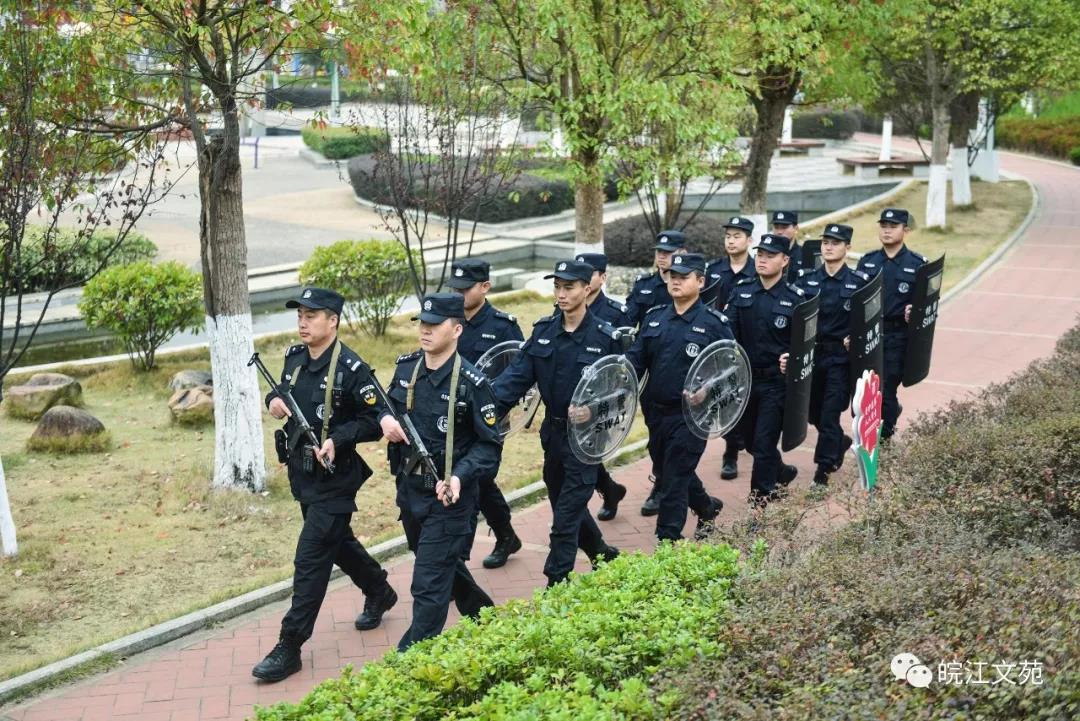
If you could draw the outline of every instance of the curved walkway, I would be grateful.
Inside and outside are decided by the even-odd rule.
[[[300,699],[319,681],[337,675],[345,664],[361,665],[392,648],[409,623],[411,558],[401,558],[390,567],[390,579],[402,598],[378,630],[362,633],[353,630],[353,619],[362,607],[362,596],[344,581],[337,582],[328,595],[312,639],[304,646],[302,671],[279,685],[256,685],[249,670],[275,643],[286,603],[269,606],[217,629],[197,634],[127,660],[122,667],[0,713],[2,721],[94,721],[98,720],[181,721],[204,719],[245,719],[252,715],[253,705]],[[941,309],[933,370],[926,382],[902,392],[906,420],[1006,377],[1052,351],[1057,338],[1076,322],[1080,304],[1080,169],[1013,154],[1002,154],[1003,169],[1027,177],[1037,186],[1042,202],[1035,219],[1019,242],[984,276]],[[493,544],[491,538],[478,538],[471,565],[478,580],[498,602],[530,595],[546,581],[542,574],[550,515],[546,501],[516,514],[515,523],[527,546],[505,567],[491,572],[480,568],[479,560]],[[619,480],[631,488],[618,519],[602,525],[607,541],[625,550],[653,548],[653,519],[642,518],[636,510],[648,492],[648,461],[640,461],[618,471]],[[729,522],[745,513],[743,501],[748,490],[749,460],[743,456],[741,477],[734,481],[718,481],[721,448],[712,443],[698,471],[708,487],[728,505],[722,516]],[[801,468],[797,484],[808,484],[812,473],[813,431],[805,444],[787,456]],[[582,557],[578,569],[588,569]]]

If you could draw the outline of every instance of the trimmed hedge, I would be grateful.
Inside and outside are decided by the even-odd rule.
[[[625,555],[595,571],[545,591],[536,591],[531,601],[517,600],[483,612],[479,622],[464,620],[441,635],[355,671],[347,667],[341,678],[324,682],[297,705],[283,704],[256,711],[259,721],[314,721],[321,718],[367,721],[458,719],[650,719],[666,717],[666,699],[650,697],[646,681],[658,668],[686,668],[703,654],[718,655],[717,632],[729,602],[728,589],[737,571],[738,554],[728,546],[679,544],[663,544],[653,556]]]
[[[635,267],[651,267],[654,259],[655,238],[644,218],[640,214],[604,224],[604,247],[610,264]],[[708,261],[725,256],[723,223],[730,216],[700,213],[682,230],[686,233],[691,251],[703,253]]]
[[[1063,721],[1080,716],[1080,530],[1080,329],[1074,328],[1060,342],[1053,358],[1037,362],[1005,383],[988,388],[975,400],[953,403],[941,412],[920,417],[889,450],[875,502],[865,520],[847,525],[789,564],[770,563],[759,576],[740,576],[731,593],[738,600],[717,640],[731,652],[660,680],[656,692],[681,698],[670,718],[728,720],[775,719],[993,719],[997,721]],[[1013,663],[1012,684],[952,684],[940,680],[942,662],[968,663],[963,679],[976,663],[986,663],[984,679],[999,678],[992,664]],[[890,674],[890,659],[899,652],[914,653],[934,674],[929,689],[915,689]],[[1017,684],[1018,665],[1025,662],[1042,663],[1042,684]]]
[[[304,144],[331,160],[351,158],[360,155],[388,150],[390,146],[389,134],[379,128],[359,126],[353,127],[335,127],[317,128],[308,126],[302,129],[301,134]]]
[[[326,86],[312,87],[308,85],[290,84],[274,89],[267,89],[266,94],[266,105],[270,110],[283,105],[298,109],[305,108],[325,107],[331,105],[331,88]],[[358,91],[347,91],[343,88],[339,94],[341,103],[356,102],[364,99],[370,94]]]
[[[503,222],[523,218],[556,214],[574,207],[574,190],[566,180],[543,178],[523,172],[505,181],[499,191],[462,214],[463,219],[489,223]],[[386,163],[393,161],[387,152],[373,155],[360,155],[349,160],[348,171],[353,191],[357,196],[379,204],[392,205],[392,200]],[[425,174],[435,172],[431,165],[419,163],[409,192],[413,207],[427,206],[434,214],[445,215],[445,204],[442,199],[444,186],[437,177],[432,179],[431,188],[423,189]]]
[[[116,231],[98,230],[87,239],[70,230],[60,229],[53,235],[51,244],[47,249],[44,242],[44,227],[33,225],[27,225],[21,252],[21,263],[26,269],[22,282],[26,292],[37,292],[83,284],[89,276],[99,268],[107,256],[106,268],[153,258],[157,252],[157,246],[145,236],[133,231],[128,232],[122,243],[109,254],[116,242]]]
[[[996,143],[1002,147],[1036,153],[1068,160],[1073,149],[1080,147],[1080,116],[1060,119],[1005,117],[998,119],[995,130]]]
[[[834,139],[845,140],[851,138],[855,132],[859,130],[862,122],[860,115],[850,111],[807,111],[793,114],[792,123],[793,136],[797,138],[828,139]]]

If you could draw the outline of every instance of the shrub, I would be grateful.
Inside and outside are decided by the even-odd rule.
[[[156,350],[178,332],[184,330],[194,331],[202,327],[204,316],[202,297],[202,281],[199,274],[174,261],[153,265],[146,260],[107,269],[86,284],[78,307],[87,326],[107,329],[121,339],[135,369],[148,370],[154,367]]]
[[[644,218],[640,214],[604,224],[604,247],[610,264],[637,267],[651,267],[654,259],[655,238]],[[687,236],[691,250],[704,254],[708,260],[726,256],[723,243],[724,231],[722,224],[729,216],[700,213],[683,229]]]
[[[346,300],[344,312],[345,319],[354,331],[362,329],[377,337],[385,333],[390,320],[400,305],[412,278],[408,254],[404,247],[396,240],[375,240],[357,241],[343,240],[328,246],[317,247],[309,259],[300,268],[299,273],[302,284],[329,288],[341,294]],[[414,251],[413,263],[419,273],[424,273],[420,253]]]
[[[850,111],[801,111],[793,115],[792,122],[793,136],[799,138],[832,139],[845,140],[851,138],[854,133],[859,130],[862,121],[859,115]]]
[[[306,127],[300,132],[305,145],[329,159],[347,159],[358,155],[374,153],[388,149],[390,144],[389,137],[385,131],[377,128],[358,126],[354,127],[330,127],[322,128]]]
[[[728,588],[737,568],[737,554],[727,546],[698,546],[665,544],[652,556],[623,556],[588,575],[576,576],[550,590],[536,592],[531,601],[515,600],[497,608],[484,610],[478,623],[467,619],[435,638],[416,645],[403,654],[394,653],[355,672],[347,667],[341,678],[324,682],[298,705],[284,704],[257,711],[256,718],[265,721],[293,721],[323,719],[377,720],[578,718],[582,719],[661,718],[664,701],[649,698],[645,680],[660,667],[687,667],[704,652],[719,653],[715,637],[728,603]]]
[[[998,120],[995,131],[995,135],[998,145],[1008,148],[1037,153],[1069,160],[1071,151],[1080,145],[1080,117],[1058,118],[1049,119],[1020,117],[1005,117]]]
[[[327,86],[312,87],[298,84],[290,84],[277,88],[266,90],[266,104],[268,108],[272,109],[282,106],[289,106],[293,108],[312,108],[329,106],[331,102],[331,88]],[[342,88],[339,94],[341,102],[355,102],[363,99],[367,94],[357,89]]]
[[[1080,145],[1071,149],[1069,155],[1070,161],[1075,165],[1080,165]]]
[[[118,247],[114,247],[116,243],[116,232],[111,230],[98,230],[87,239],[72,230],[58,229],[47,248],[45,241],[45,227],[28,224],[21,251],[23,286],[27,292],[44,291],[80,285],[103,265],[109,267],[153,258],[157,251],[156,246],[142,234],[129,232]],[[64,272],[58,272],[62,265]]]

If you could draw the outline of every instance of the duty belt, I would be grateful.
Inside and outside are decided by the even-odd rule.
[[[909,325],[902,319],[883,319],[883,325],[885,330],[889,331],[906,330]]]
[[[548,417],[546,420],[552,428],[566,428],[568,423],[567,418]]]
[[[663,415],[682,414],[682,402],[681,401],[653,402],[650,403],[651,408]]]
[[[846,349],[845,349],[842,341],[819,341],[816,345],[818,351],[820,355],[825,355],[842,354],[846,353]]]

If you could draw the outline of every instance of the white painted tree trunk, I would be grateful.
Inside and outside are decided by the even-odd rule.
[[[967,145],[963,147],[953,146],[951,153],[952,179],[952,198],[954,206],[970,206],[973,202],[970,178],[970,170],[967,160]]]
[[[206,317],[214,385],[215,445],[215,465],[213,486],[221,488],[243,488],[253,491],[261,491],[266,487],[265,455],[261,424],[261,395],[255,370],[246,365],[254,350],[253,343],[252,319],[249,315]]]
[[[757,214],[750,214],[746,216],[754,223],[754,230],[752,234],[752,238],[755,242],[760,239],[761,235],[772,231],[768,226],[768,218],[767,214],[759,213]]]
[[[793,139],[793,123],[791,106],[787,106],[785,109],[782,125],[781,140],[782,143],[791,143]]]
[[[0,458],[0,550],[3,556],[11,557],[17,554],[17,546],[16,529],[9,502],[2,460]]]
[[[950,145],[950,117],[947,99],[940,93],[936,93],[932,105],[932,143],[930,172],[926,208],[926,227],[945,227],[946,223],[948,172],[947,164]]]
[[[881,146],[879,156],[880,161],[892,160],[892,145],[893,121],[891,115],[887,115],[883,118],[882,129],[882,135]]]
[[[946,223],[946,197],[948,181],[948,169],[946,165],[938,165],[932,164],[929,170],[930,174],[926,207],[926,227],[944,227]]]

